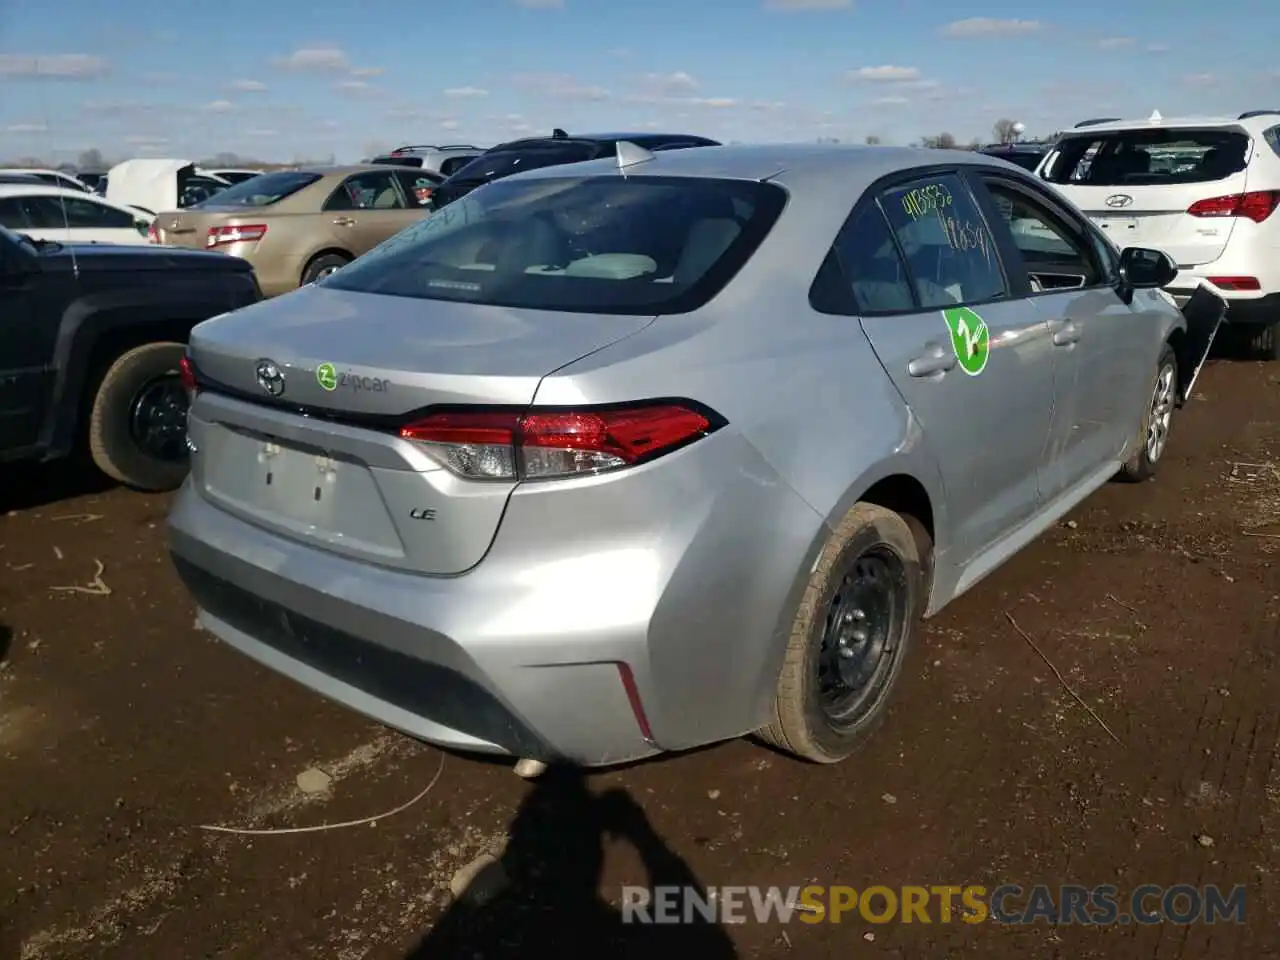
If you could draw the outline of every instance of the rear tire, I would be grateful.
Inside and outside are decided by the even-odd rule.
[[[1136,440],[1137,448],[1120,470],[1119,479],[1133,483],[1142,482],[1153,478],[1166,449],[1177,397],[1178,381],[1177,361],[1172,347],[1166,343],[1160,355],[1147,397],[1147,404]]]
[[[351,262],[350,258],[341,254],[331,253],[329,254],[322,254],[310,260],[304,269],[301,279],[301,286],[306,286],[332,273]]]
[[[186,349],[181,343],[149,343],[125,352],[110,365],[95,391],[88,417],[88,449],[95,466],[104,474],[130,487],[151,492],[178,488],[188,472],[189,462],[186,446],[186,398],[181,386],[179,363]]]
[[[1280,320],[1271,323],[1255,327],[1250,331],[1248,339],[1248,350],[1250,356],[1263,361],[1269,361],[1280,360]]]
[[[917,532],[902,516],[876,504],[858,503],[848,512],[829,539],[810,578],[792,628],[776,692],[772,720],[756,733],[765,741],[800,758],[819,763],[835,763],[857,752],[884,718],[892,692],[900,676],[925,607],[926,577]]]

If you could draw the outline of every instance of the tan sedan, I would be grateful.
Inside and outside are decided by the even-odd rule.
[[[283,294],[331,273],[426,215],[431,191],[443,178],[428,171],[382,165],[332,166],[265,173],[233,186],[191,208],[158,214],[151,235],[154,243],[226,252],[250,261],[266,296]]]

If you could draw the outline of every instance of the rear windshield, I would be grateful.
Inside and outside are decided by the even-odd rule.
[[[592,143],[567,143],[562,145],[550,145],[503,151],[494,151],[484,154],[454,173],[451,178],[461,181],[475,181],[486,182],[527,170],[590,160],[599,153],[599,145]]]
[[[501,181],[489,184],[434,213],[323,281],[324,285],[346,290],[415,298],[556,311],[625,314],[673,314],[696,309],[718,293],[749,258],[773,226],[786,203],[786,192],[776,184],[735,180],[610,176]]]
[[[1021,150],[1017,151],[992,149],[981,151],[987,155],[997,157],[1029,171],[1034,171],[1044,156],[1044,151],[1038,151]]]
[[[221,207],[227,206],[264,207],[278,202],[322,178],[320,174],[296,171],[282,171],[261,174],[223,189],[196,206]]]
[[[1245,168],[1250,139],[1240,131],[1217,129],[1167,129],[1161,128],[1065,136],[1058,143],[1059,154],[1042,176],[1052,183],[1092,186],[1160,185],[1201,183],[1224,179]]]
[[[386,156],[376,157],[371,160],[372,164],[401,166],[408,167],[420,167],[424,164],[421,157],[409,155],[402,156]]]

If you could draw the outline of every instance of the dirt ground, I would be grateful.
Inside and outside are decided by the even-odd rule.
[[[576,781],[530,786],[500,763],[450,755],[387,732],[272,675],[193,628],[193,611],[162,549],[167,499],[117,490],[76,490],[64,471],[4,472],[0,494],[0,958],[336,958],[342,960],[556,955],[638,957],[684,945],[708,957],[1246,958],[1280,957],[1280,437],[1280,368],[1226,360],[1210,364],[1179,421],[1160,478],[1144,487],[1110,485],[1009,565],[930,622],[890,719],[863,755],[837,767],[803,766],[746,740]],[[903,884],[1246,884],[1245,924],[1069,927],[947,923],[740,924],[714,928],[622,928],[606,906],[649,875],[710,885]],[[449,882],[459,868],[502,844],[509,889],[486,909],[450,906]],[[357,826],[299,834],[240,835],[202,830],[202,824],[268,830],[369,819]],[[605,824],[587,797],[615,789],[630,797]],[[314,766],[333,779],[323,793],[302,793],[295,777]],[[99,563],[106,593],[59,589],[91,586]],[[435,784],[403,813],[388,814]]]

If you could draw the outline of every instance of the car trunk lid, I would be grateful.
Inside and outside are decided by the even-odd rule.
[[[196,326],[190,341],[191,358],[204,385],[192,402],[193,482],[206,498],[242,519],[330,551],[419,573],[442,575],[462,573],[481,560],[496,532],[513,482],[466,482],[443,468],[420,446],[399,436],[398,428],[426,408],[467,404],[527,406],[544,375],[643,329],[653,317],[557,313],[393,297],[313,287]]]
[[[252,249],[261,238],[262,231],[247,229],[266,226],[265,211],[257,208],[220,208],[212,207],[159,213],[153,222],[153,240],[158,244],[196,249],[221,250],[225,252],[231,243],[241,244],[236,253]],[[242,228],[238,232],[230,228]],[[211,242],[211,230],[215,232]]]

